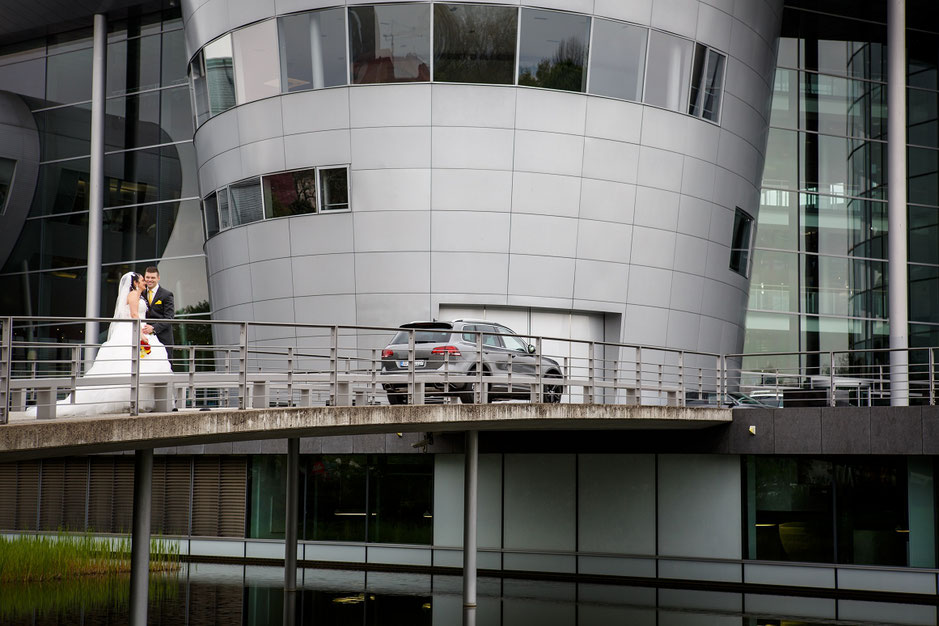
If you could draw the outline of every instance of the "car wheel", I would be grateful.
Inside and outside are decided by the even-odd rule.
[[[560,403],[564,389],[563,385],[559,384],[552,384],[546,382],[543,386],[543,403]],[[561,373],[554,371],[546,373],[545,378],[550,379],[561,379]]]
[[[408,400],[408,395],[406,391],[402,391],[386,390],[387,397],[390,405],[403,405],[407,404]]]
[[[458,394],[462,404],[475,404],[475,394],[477,386],[477,382],[470,382],[465,385],[465,391],[463,391]],[[475,365],[467,372],[467,376],[476,376],[477,370]],[[483,372],[483,376],[487,376],[489,372],[484,369]],[[490,393],[487,401],[492,402],[492,397]]]

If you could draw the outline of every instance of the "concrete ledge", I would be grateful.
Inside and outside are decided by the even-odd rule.
[[[436,432],[478,430],[611,429],[699,429],[732,422],[731,411],[727,409],[609,405],[496,403],[485,405],[465,405],[459,404],[408,406],[316,407],[197,411],[146,414],[138,417],[115,415],[47,420],[15,419],[0,428],[0,461],[147,448],[212,444],[283,438],[411,432]]]

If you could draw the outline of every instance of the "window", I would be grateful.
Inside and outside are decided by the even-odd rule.
[[[271,19],[252,26],[235,31],[232,38],[237,103],[241,104],[280,93],[280,82],[276,22]]]
[[[589,93],[636,101],[641,101],[648,33],[648,29],[610,20],[596,19],[594,25],[593,38],[590,53],[590,84],[588,89]]]
[[[321,206],[321,211],[349,210],[349,200],[348,167],[342,167],[340,168],[325,168],[320,170],[320,185],[322,192]]]
[[[211,193],[203,202],[203,209],[206,238],[212,237],[219,232],[218,208],[217,203],[217,197],[215,193]]]
[[[514,84],[514,79],[518,10],[512,7],[438,4],[434,6],[434,81],[498,84]]]
[[[510,350],[523,353],[528,355],[528,345],[522,338],[512,335],[503,335],[501,338],[505,347]],[[506,328],[497,327],[496,330],[500,332],[507,332]]]
[[[345,9],[337,8],[282,17],[278,21],[280,41],[281,89],[284,93],[346,84],[347,80],[345,29]]]
[[[218,219],[220,232],[228,229],[232,226],[229,206],[229,195],[227,187],[219,190],[217,195],[218,211]]]
[[[725,58],[724,56],[700,44],[696,44],[692,75],[689,109],[689,114],[712,121],[717,121],[719,113]]]
[[[204,55],[201,50],[193,60],[190,66],[190,77],[192,93],[193,109],[197,128],[209,118],[209,101],[207,87],[207,80],[204,61]]]
[[[16,161],[11,159],[4,158],[0,158],[0,216],[5,212],[7,200],[12,183],[15,170]]]
[[[231,226],[237,226],[261,220],[263,216],[263,207],[260,180],[256,178],[245,182],[233,185],[229,189],[231,196]]]
[[[388,5],[353,7],[349,9],[349,33],[351,53],[352,82],[356,84],[426,81],[430,80],[430,6],[425,4],[392,4]]]
[[[691,63],[693,52],[693,42],[656,31],[650,31],[644,98],[645,103],[666,108],[675,111],[685,112],[688,100]]]
[[[316,173],[313,169],[272,175],[263,177],[264,197],[264,212],[265,218],[275,218],[316,212]]]
[[[731,245],[731,251],[729,267],[732,271],[736,272],[746,277],[749,273],[749,261],[752,238],[752,229],[753,219],[750,215],[738,208],[736,208]]]
[[[590,18],[580,15],[532,9],[522,9],[521,38],[519,49],[519,72],[518,85],[524,85],[579,92],[585,91],[586,79],[587,46],[589,38]]]
[[[209,116],[213,116],[225,111],[235,105],[235,88],[234,84],[231,35],[225,35],[206,45],[204,49],[204,58],[209,109]]]

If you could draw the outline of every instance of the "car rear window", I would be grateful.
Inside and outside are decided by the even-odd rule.
[[[439,331],[417,330],[415,333],[415,344],[428,343],[442,343],[449,341],[450,331]],[[394,344],[409,344],[409,331],[400,331],[395,336],[391,343]]]

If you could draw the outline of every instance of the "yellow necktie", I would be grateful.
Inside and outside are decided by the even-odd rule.
[[[148,304],[152,304],[153,296],[153,290],[148,290]]]

